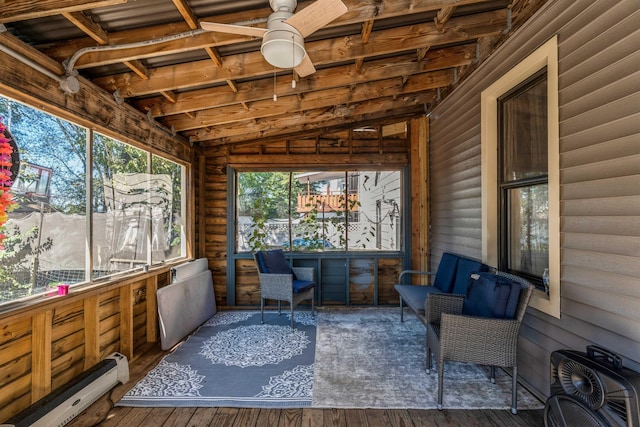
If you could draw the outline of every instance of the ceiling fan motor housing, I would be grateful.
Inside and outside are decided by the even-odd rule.
[[[271,7],[275,12],[282,11],[287,11],[292,13],[295,9],[297,6],[297,0],[270,0],[269,2]]]
[[[284,21],[293,15],[291,12],[281,12],[273,12],[268,18],[267,27],[268,31],[264,34],[261,48],[261,52],[269,64],[279,68],[293,68],[299,65],[306,54],[303,37],[295,28]],[[279,2],[276,0],[272,0],[272,5]]]

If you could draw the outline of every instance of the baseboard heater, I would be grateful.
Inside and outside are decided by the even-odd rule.
[[[119,353],[114,353],[84,372],[57,390],[36,402],[4,423],[0,427],[21,427],[25,426],[44,427],[64,426],[105,393],[119,383],[125,383],[130,378],[127,357]]]

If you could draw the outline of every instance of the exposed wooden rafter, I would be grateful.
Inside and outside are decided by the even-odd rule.
[[[301,78],[289,70],[276,70],[263,59],[256,37],[200,30],[200,21],[264,27],[271,10],[267,5],[247,9],[230,2],[205,8],[209,12],[217,8],[224,12],[211,16],[197,15],[202,7],[185,0],[158,0],[164,9],[178,17],[174,22],[159,22],[150,14],[147,25],[136,24],[119,27],[101,7],[121,4],[125,0],[44,0],[31,10],[18,1],[8,2],[0,12],[0,19],[18,26],[18,21],[47,16],[63,16],[87,36],[28,45],[6,31],[0,33],[0,42],[60,76],[64,75],[63,61],[75,55],[73,69],[120,102],[124,100],[152,121],[204,147],[229,147],[256,139],[268,139],[298,134],[325,132],[330,129],[347,129],[350,124],[385,122],[424,113],[425,105],[439,102],[445,94],[491,53],[512,28],[537,9],[544,0],[343,0],[349,11],[305,39],[305,48],[317,71]],[[299,0],[296,14],[303,10],[315,0]],[[120,63],[130,68],[126,73]]]
[[[45,17],[66,13],[76,12],[91,9],[127,3],[129,0],[48,0],[28,1],[14,1],[5,2],[0,11],[0,23],[12,22]]]

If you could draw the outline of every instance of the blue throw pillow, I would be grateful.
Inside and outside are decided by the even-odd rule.
[[[450,253],[443,253],[441,260],[438,267],[433,285],[445,293],[451,292],[458,263],[459,257]]]
[[[467,293],[470,275],[473,273],[487,271],[487,266],[479,261],[466,258],[460,258],[458,262],[454,284],[451,293],[463,295]]]
[[[462,313],[466,315],[483,317],[513,319],[515,314],[520,293],[521,285],[518,283],[491,273],[475,273],[470,276],[468,290],[464,300]]]
[[[268,251],[261,251],[261,257],[264,268],[264,272],[274,274],[294,274],[287,260],[286,259],[282,250],[270,250]]]

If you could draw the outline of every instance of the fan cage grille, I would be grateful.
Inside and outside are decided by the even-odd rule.
[[[603,406],[604,402],[604,393],[603,386],[597,374],[591,369],[583,365],[572,360],[565,360],[559,368],[559,378],[565,393],[578,397],[587,403],[591,409],[597,410]]]
[[[570,421],[572,425],[584,427],[607,427],[608,425],[598,414],[592,411],[581,402],[570,396],[562,395],[556,395],[550,397],[545,404],[544,419],[546,427],[563,427],[567,425],[565,421]]]

